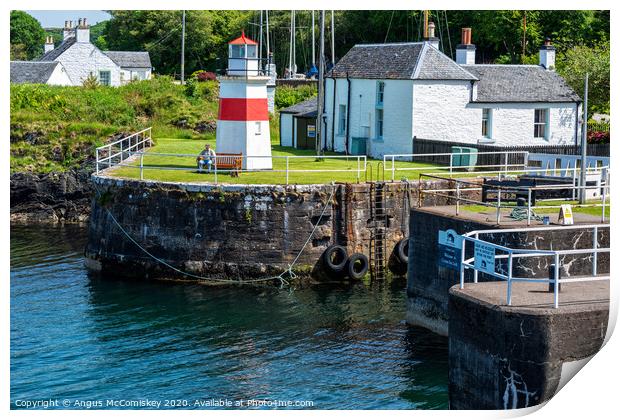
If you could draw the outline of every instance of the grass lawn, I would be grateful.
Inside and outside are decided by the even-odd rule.
[[[596,216],[600,216],[602,212],[602,206],[580,207],[578,201],[570,200],[565,201],[563,200],[553,200],[551,201],[538,201],[536,206],[558,206],[557,208],[544,208],[534,207],[534,211],[537,215],[554,214],[559,214],[559,205],[566,204],[571,204],[573,212],[576,213],[586,214]],[[464,210],[477,213],[488,214],[495,214],[497,210],[493,207],[489,207],[481,205],[465,205],[460,207]],[[610,218],[610,208],[611,206],[608,198],[606,205],[605,212],[605,218]],[[595,204],[602,204],[602,200],[590,200],[585,203],[590,205]]]
[[[206,142],[215,148],[215,140],[167,138],[158,138],[155,145],[148,151],[155,153],[189,154],[187,157],[165,156],[144,156],[144,179],[164,181],[191,182],[215,182],[214,174],[196,173],[195,157],[203,148]],[[317,161],[313,158],[303,158],[316,154],[311,150],[302,150],[289,147],[283,147],[276,143],[272,143],[272,150],[273,156],[297,156],[289,161],[289,171],[300,170],[330,170],[334,172],[289,172],[289,184],[311,184],[328,183],[332,181],[341,182],[357,182],[357,158],[326,159],[322,161]],[[285,159],[273,158],[273,170],[280,170],[284,172],[258,172],[242,173],[237,177],[231,177],[224,173],[218,173],[218,183],[257,184],[286,184],[286,164]],[[405,177],[411,180],[417,180],[420,173],[438,172],[448,174],[445,170],[432,169],[435,165],[424,163],[396,162],[396,168],[421,167],[426,169],[418,170],[395,171],[395,180],[399,180]],[[108,174],[120,177],[139,179],[139,168],[119,167],[111,170]],[[367,166],[372,166],[373,179],[377,179],[378,164],[383,161],[369,158],[367,162]],[[363,162],[360,160],[360,181],[365,181]],[[325,156],[342,156],[344,155],[327,151]],[[386,180],[391,179],[391,171],[387,170],[384,175]],[[178,168],[176,170],[156,168],[152,167]],[[457,173],[461,176],[467,176],[467,173]],[[139,165],[137,160],[130,165]],[[386,165],[391,168],[391,161]],[[336,172],[347,170],[351,172]]]

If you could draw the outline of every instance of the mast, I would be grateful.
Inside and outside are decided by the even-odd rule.
[[[331,60],[332,66],[335,65],[335,34],[334,30],[335,26],[334,19],[334,10],[331,10]]]
[[[262,59],[263,39],[263,10],[260,10],[260,22],[259,26],[260,30],[259,37],[259,52],[258,56],[259,60],[259,68],[263,67],[262,66]]]
[[[269,35],[270,37],[269,30],[269,10],[267,10],[265,11],[266,23],[266,49],[267,57],[269,57],[270,51],[270,44]]]
[[[321,9],[320,22],[320,36],[319,57],[318,80],[317,114],[316,127],[316,155],[320,156],[322,152],[323,122],[323,104],[324,90],[323,86],[324,80],[324,37],[325,33],[324,29],[325,17],[325,11]]]
[[[312,66],[316,66],[315,56],[316,58],[315,51],[315,17],[314,10],[311,11],[312,17],[312,23],[311,21],[312,28],[312,32],[311,30],[312,36],[312,57],[311,62]]]
[[[292,69],[291,71],[293,76],[297,73],[296,66],[296,11],[293,11],[293,32],[292,36],[293,40],[292,48],[293,54]]]
[[[182,15],[182,30],[181,51],[181,84],[183,85],[184,83],[185,63],[184,64],[185,46],[185,34],[186,18],[186,14],[185,10],[183,10]]]

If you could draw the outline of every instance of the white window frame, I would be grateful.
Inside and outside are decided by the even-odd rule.
[[[110,70],[103,69],[98,71],[98,80],[101,85],[106,86],[111,86],[112,84],[111,76],[112,74],[111,70]],[[102,81],[102,76],[101,78],[102,73],[107,73],[108,75],[108,83],[106,84],[105,85]]]
[[[260,121],[256,121],[258,122],[255,122],[255,135],[257,135],[257,136],[262,134],[262,125]]]
[[[376,108],[375,113],[375,138],[378,139],[383,139],[385,126],[384,123],[384,113],[383,108]],[[381,118],[378,118],[380,114]]]
[[[481,134],[484,139],[493,139],[493,112],[492,108],[482,108]],[[487,116],[485,119],[485,110],[487,112]],[[485,124],[486,121],[486,126]]]
[[[342,136],[346,134],[346,123],[347,105],[345,104],[339,104],[339,109],[338,130],[338,136]]]
[[[377,84],[376,105],[382,107],[384,103],[385,95],[385,82],[383,81],[378,81]]]
[[[534,138],[538,139],[541,138],[547,140],[549,139],[550,129],[550,110],[547,108],[534,108]],[[542,111],[544,114],[544,122],[537,121],[537,116],[539,111]],[[539,127],[543,127],[543,132],[541,136],[540,134]]]

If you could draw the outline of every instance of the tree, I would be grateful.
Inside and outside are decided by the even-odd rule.
[[[609,113],[610,105],[610,43],[606,42],[598,46],[593,47],[583,46],[577,46],[567,51],[563,57],[558,63],[558,71],[572,88],[583,98],[585,74],[588,73],[589,81],[589,86],[588,105],[590,113],[594,112]]]
[[[10,14],[10,31],[11,59],[31,60],[41,55],[43,51],[43,47],[45,40],[45,32],[38,21],[32,16],[25,12],[17,10],[13,10]]]

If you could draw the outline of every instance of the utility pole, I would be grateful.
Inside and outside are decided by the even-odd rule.
[[[525,59],[526,49],[526,40],[527,20],[527,11],[524,11],[523,20],[523,29],[522,50],[522,54],[521,61],[523,65],[523,63]]]
[[[185,51],[185,33],[186,19],[186,15],[185,10],[183,10],[182,15],[182,30],[181,51],[181,83],[183,86],[185,78],[184,76],[185,74],[185,65],[184,61]]]
[[[580,180],[579,200],[580,204],[585,204],[586,200],[586,189],[584,188],[586,184],[586,172],[587,164],[586,166],[587,150],[587,132],[588,110],[588,73],[586,73],[585,78],[584,94],[583,113],[582,131],[581,148],[581,157]]]
[[[324,60],[325,22],[325,11],[321,9],[320,22],[320,36],[319,57],[318,80],[317,114],[316,127],[316,155],[321,157],[322,153],[323,123],[323,104],[324,90],[323,86],[324,80],[324,72],[325,64]]]
[[[331,62],[333,67],[335,64],[335,34],[334,30],[335,26],[334,19],[334,12],[335,11],[331,10]]]

